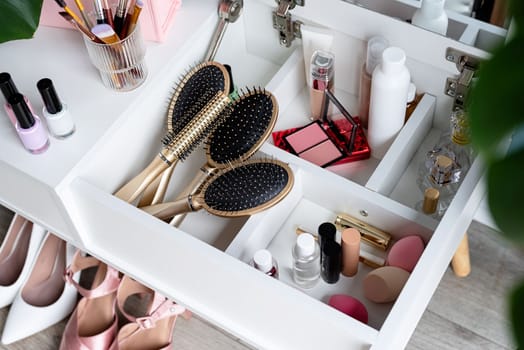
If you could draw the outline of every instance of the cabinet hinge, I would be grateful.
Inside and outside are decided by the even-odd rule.
[[[470,55],[452,48],[448,48],[446,51],[446,60],[455,63],[460,75],[453,77],[448,77],[446,81],[445,94],[453,98],[454,99],[453,110],[461,109],[464,110],[468,95],[472,87],[481,59]]]
[[[279,31],[279,38],[280,44],[284,46],[289,47],[295,38],[301,38],[300,26],[303,22],[292,20],[289,10],[293,9],[296,5],[303,6],[305,5],[305,0],[276,0],[278,5],[277,9],[273,13],[273,27]]]

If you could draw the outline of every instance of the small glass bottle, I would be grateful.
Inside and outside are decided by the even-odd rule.
[[[254,253],[252,264],[255,268],[272,277],[278,279],[279,275],[278,268],[278,264],[269,251],[265,249],[261,249]]]
[[[419,167],[419,171],[417,182],[423,193],[428,187],[435,187],[440,193],[440,197],[437,212],[438,217],[442,216],[452,200],[454,195],[470,168],[473,157],[473,151],[470,145],[470,132],[468,119],[465,110],[458,109],[451,114],[451,132],[443,133],[436,145],[426,155],[425,159]]]
[[[293,262],[293,278],[295,283],[300,287],[306,289],[314,287],[317,283],[320,277],[320,249],[313,236],[308,233],[302,233],[297,237],[296,242],[292,250]]]

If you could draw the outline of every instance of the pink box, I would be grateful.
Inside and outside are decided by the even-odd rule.
[[[146,40],[161,42],[164,41],[173,22],[176,12],[182,4],[182,0],[144,0],[144,6],[140,15],[139,19],[143,35]],[[40,25],[73,29],[72,25],[62,18],[57,12],[63,11],[54,0],[44,0],[40,20]],[[68,0],[67,4],[75,13],[80,14],[73,0]],[[85,7],[86,11],[91,11],[93,0],[84,0],[83,3]]]

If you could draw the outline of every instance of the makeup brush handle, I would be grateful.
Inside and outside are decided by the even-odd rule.
[[[177,196],[176,200],[184,198],[187,198],[188,195],[195,194],[202,185],[209,177],[213,176],[217,169],[210,166],[206,163],[205,165],[201,167],[199,172],[195,176],[189,185]],[[175,215],[170,222],[170,225],[177,227],[181,224],[185,217],[186,213],[183,214]]]
[[[152,183],[167,167],[168,169],[168,164],[162,160],[159,156],[156,156],[152,162],[139,174],[136,176],[115,193],[115,196],[119,198],[128,202],[133,202],[138,196],[144,192],[148,185]]]
[[[196,205],[193,203],[190,204],[191,201],[188,197],[171,202],[163,203],[147,206],[140,208],[147,213],[152,215],[162,220],[167,220],[174,216],[178,214],[185,213],[197,210],[201,207],[196,208],[192,206]]]

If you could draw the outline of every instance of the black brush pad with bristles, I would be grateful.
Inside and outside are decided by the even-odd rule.
[[[271,161],[246,163],[217,175],[214,179],[204,190],[204,200],[207,206],[213,210],[227,212],[235,212],[252,209],[270,201],[281,193],[286,187],[290,181],[288,171],[280,165]]]
[[[226,164],[236,159],[247,158],[253,154],[263,141],[261,138],[265,135],[269,135],[268,128],[273,126],[274,122],[274,114],[277,108],[273,99],[270,93],[260,89],[256,89],[243,95],[232,104],[232,111],[222,124],[216,128],[207,141],[207,151],[210,159],[217,164]]]
[[[227,95],[226,86],[226,78],[229,82],[229,77],[215,64],[205,63],[197,66],[188,72],[180,81],[175,91],[173,99],[170,101],[168,109],[168,132],[175,135],[179,133],[205,105],[208,102],[220,91]],[[164,140],[163,142],[168,143],[169,141]]]

